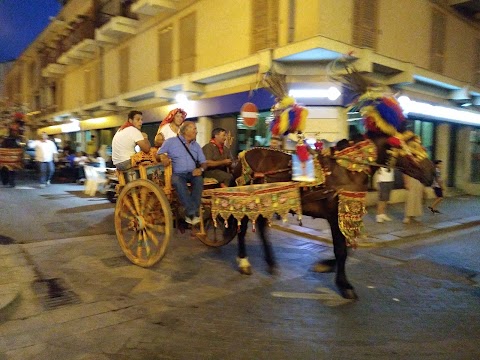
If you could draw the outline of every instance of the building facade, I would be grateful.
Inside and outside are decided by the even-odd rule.
[[[253,144],[263,145],[268,137],[268,128],[265,123],[274,100],[260,85],[264,73],[272,70],[285,75],[290,90],[302,90],[295,99],[309,108],[306,136],[333,141],[348,137],[351,130],[359,126],[354,112],[348,110],[349,92],[331,80],[328,64],[342,56],[348,64],[403,98],[410,127],[421,136],[432,158],[443,159],[447,185],[480,195],[480,22],[461,15],[445,0],[142,0],[131,1],[111,0],[69,0],[59,14],[13,65],[5,78],[4,97],[27,104],[33,115],[28,119],[32,127],[83,146],[95,133],[100,145],[109,145],[114,132],[125,121],[128,110],[137,109],[144,111],[145,129],[152,139],[159,123],[171,108],[180,106],[186,110],[189,118],[198,121],[198,142],[207,143],[212,128],[220,126],[232,131],[237,152]],[[262,121],[254,128],[243,126],[239,113],[244,102],[254,102],[259,109]]]

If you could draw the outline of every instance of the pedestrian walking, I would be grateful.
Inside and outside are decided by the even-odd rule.
[[[394,185],[394,173],[393,169],[380,167],[377,172],[378,198],[377,208],[376,223],[382,223],[385,221],[390,221],[392,220],[386,213],[387,202],[390,200],[390,194],[393,189]]]
[[[40,187],[42,188],[51,184],[51,180],[54,174],[55,170],[55,166],[54,161],[57,161],[58,153],[57,147],[53,141],[49,139],[47,133],[42,132],[40,136],[40,140],[36,141],[35,146],[35,159],[38,164],[40,172]]]
[[[411,222],[411,220],[417,220],[414,218],[423,215],[423,199],[424,185],[420,181],[406,175],[404,175],[404,185],[407,192],[405,204],[405,215],[403,223],[407,224]]]
[[[443,182],[441,177],[441,173],[442,161],[440,160],[435,160],[434,162],[435,168],[435,172],[434,183],[433,181],[432,187],[434,191],[436,197],[431,206],[427,207],[433,214],[440,213],[436,208],[443,200]]]

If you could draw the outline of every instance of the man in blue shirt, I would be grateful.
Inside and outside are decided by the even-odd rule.
[[[166,165],[171,161],[173,170],[172,178],[171,180],[180,201],[185,209],[186,217],[185,221],[190,224],[195,225],[200,222],[199,214],[199,210],[203,188],[203,179],[202,175],[207,166],[206,159],[200,145],[196,142],[197,128],[195,123],[190,121],[185,121],[180,128],[178,136],[167,139],[158,151],[157,159]],[[188,188],[187,183],[191,183],[191,193]]]

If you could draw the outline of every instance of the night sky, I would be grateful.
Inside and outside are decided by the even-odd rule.
[[[61,6],[57,0],[0,0],[0,62],[10,61],[18,58],[21,54],[35,39],[50,22],[49,17],[55,16],[59,13]]]

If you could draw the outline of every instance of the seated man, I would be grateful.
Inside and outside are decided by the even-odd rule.
[[[203,188],[203,179],[202,175],[207,165],[206,160],[201,147],[196,141],[197,130],[196,123],[189,121],[185,121],[180,127],[178,136],[172,137],[166,140],[158,151],[157,161],[162,162],[165,166],[172,162],[172,177],[171,181],[177,193],[180,203],[184,206],[186,215],[185,221],[190,224],[195,225],[200,222],[199,214],[199,210]],[[191,183],[191,193],[188,188],[187,183]]]
[[[233,162],[231,152],[229,148],[225,146],[226,134],[226,130],[222,128],[216,128],[212,130],[211,141],[202,148],[204,154],[207,161],[207,169],[205,172],[205,177],[217,179],[221,187],[227,187],[233,185],[232,182],[233,176],[229,170]]]
[[[140,130],[142,126],[143,122],[142,112],[134,110],[129,112],[127,121],[123,124],[113,137],[112,144],[112,161],[116,168],[120,170],[127,170],[132,167],[130,157],[135,154],[135,146],[138,145],[143,152],[147,154],[149,153],[151,147],[147,137],[146,140]]]

